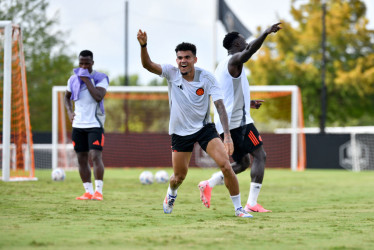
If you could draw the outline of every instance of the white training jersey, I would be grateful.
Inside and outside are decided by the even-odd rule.
[[[79,99],[74,102],[74,110],[75,116],[73,120],[72,127],[77,128],[86,128],[103,127],[105,119],[100,121],[102,122],[102,126],[101,125],[97,117],[97,112],[101,113],[100,108],[100,103],[95,100],[91,95],[88,90],[86,84],[81,84],[79,95]],[[107,89],[109,85],[107,78],[105,78],[95,86]],[[68,80],[67,87],[67,91],[72,92],[70,87],[70,83]],[[93,86],[95,84],[92,82]]]
[[[164,64],[162,67],[162,72],[161,76],[167,79],[168,84],[170,113],[169,134],[176,134],[182,136],[190,135],[200,130],[205,125],[212,122],[210,114],[210,95],[213,101],[223,99],[222,93],[214,76],[207,71],[197,67],[195,67],[195,73],[194,80],[191,82],[186,81],[182,76],[179,69],[169,64]]]
[[[229,129],[234,129],[247,124],[253,123],[253,120],[250,115],[250,94],[249,83],[243,68],[240,76],[236,78],[231,76],[228,70],[228,63],[232,55],[229,55],[228,57],[220,62],[216,69],[215,74],[220,87],[222,90],[224,97],[224,103],[228,117]],[[214,121],[216,125],[216,129],[220,134],[223,133],[223,128],[219,118],[218,113],[214,106]]]

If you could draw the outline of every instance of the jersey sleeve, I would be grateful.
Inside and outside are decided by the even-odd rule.
[[[175,67],[169,64],[164,64],[160,66],[162,67],[162,72],[160,76],[166,78],[169,83],[171,81],[178,77],[178,69]]]
[[[223,96],[222,91],[218,83],[218,82],[215,77],[211,74],[207,72],[206,73],[205,77],[208,82],[209,86],[209,91],[208,93],[211,97],[213,101],[213,102],[219,100],[219,99],[223,99]]]
[[[96,87],[100,87],[106,89],[107,89],[109,85],[108,79],[106,78],[105,78],[97,84],[96,83]]]

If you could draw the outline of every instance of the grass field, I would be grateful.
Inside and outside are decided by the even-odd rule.
[[[374,172],[365,172],[355,173],[346,171],[318,170],[308,170],[304,172],[292,172],[288,170],[266,170],[264,184],[258,201],[265,207],[274,211],[270,213],[253,213],[254,218],[248,219],[234,217],[234,209],[225,186],[218,186],[213,189],[211,209],[205,208],[200,201],[197,185],[200,180],[208,178],[216,170],[191,168],[185,181],[178,191],[178,196],[173,213],[168,215],[163,213],[162,203],[168,184],[155,184],[144,186],[139,183],[138,177],[142,169],[106,169],[104,184],[104,201],[76,201],[75,197],[81,195],[84,191],[77,172],[67,172],[67,179],[62,182],[52,182],[48,173],[37,172],[40,181],[32,182],[0,183],[0,249],[203,249],[374,249]],[[240,183],[243,205],[247,200],[250,181],[250,174],[248,170],[238,176]],[[158,169],[152,169],[154,174]],[[170,174],[172,169],[166,169]]]

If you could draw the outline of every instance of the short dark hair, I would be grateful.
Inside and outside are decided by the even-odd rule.
[[[227,34],[226,35],[223,41],[223,47],[227,49],[228,51],[231,48],[234,41],[234,40],[238,38],[240,33],[235,31],[231,32]]]
[[[80,52],[79,56],[86,57],[90,56],[93,60],[93,53],[89,50],[84,50]]]
[[[183,43],[177,45],[175,49],[176,54],[179,51],[190,51],[192,52],[194,56],[196,56],[196,52],[197,50],[195,45],[190,43],[183,42]]]

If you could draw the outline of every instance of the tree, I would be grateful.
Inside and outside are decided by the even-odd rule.
[[[66,35],[61,31],[54,28],[58,23],[58,14],[53,18],[49,19],[46,14],[46,10],[49,4],[46,0],[2,0],[0,4],[0,20],[10,20],[14,23],[20,25],[23,32],[23,40],[26,65],[29,100],[31,119],[31,123],[33,131],[51,131],[51,107],[52,99],[51,94],[53,85],[65,85],[73,67],[73,63],[74,57],[67,53],[67,45],[63,39]]]
[[[327,126],[371,125],[374,118],[374,31],[367,28],[368,20],[365,16],[366,10],[365,4],[359,0],[327,0],[326,30],[327,34],[326,51],[327,62],[326,67],[327,105]],[[309,0],[308,3],[292,0],[291,13],[294,19],[293,23],[281,20],[283,29],[275,35],[268,38],[258,54],[256,60],[250,60],[246,65],[251,71],[250,80],[257,85],[297,85],[301,88],[306,126],[318,126],[320,114],[321,68],[321,52],[322,12],[320,0]]]
[[[169,112],[169,103],[167,97],[167,93],[155,93],[150,97],[155,99],[154,100],[150,99],[149,95],[144,95],[140,93],[134,94],[117,94],[107,93],[105,101],[106,117],[107,115],[105,126],[106,131],[118,133],[129,132],[133,133],[166,132],[168,131]],[[141,86],[138,75],[131,75],[129,78],[129,86]],[[124,76],[120,76],[111,80],[111,86],[124,86]],[[161,80],[153,79],[146,85],[151,86],[155,86],[168,85],[165,79]]]

